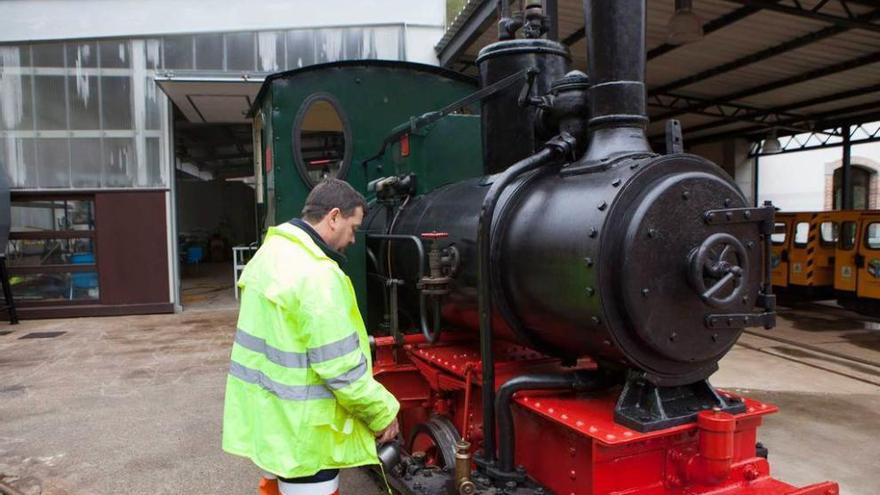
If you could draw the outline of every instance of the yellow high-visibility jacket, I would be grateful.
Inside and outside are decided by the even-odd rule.
[[[226,389],[222,444],[224,451],[249,458],[264,471],[283,477],[309,476],[323,469],[350,467],[378,463],[374,433],[388,426],[398,413],[400,403],[373,377],[368,339],[351,282],[335,261],[328,257],[306,232],[290,223],[269,229],[263,245],[247,265],[240,278],[241,306]]]

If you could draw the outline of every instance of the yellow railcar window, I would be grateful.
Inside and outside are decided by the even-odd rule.
[[[820,224],[820,241],[823,246],[834,246],[838,240],[839,234],[839,225],[837,222],[827,221]]]
[[[880,223],[870,223],[866,229],[865,242],[865,246],[869,249],[876,250],[880,250]]]
[[[795,228],[794,245],[797,247],[806,247],[808,242],[809,228],[809,222],[800,222],[796,224]]]
[[[777,245],[781,245],[785,242],[787,234],[787,227],[785,223],[778,222],[774,224],[774,231],[771,235],[771,240],[773,244]]]

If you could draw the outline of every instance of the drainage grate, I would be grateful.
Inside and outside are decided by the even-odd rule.
[[[8,335],[14,332],[12,331],[0,331],[0,336]]]
[[[64,331],[59,331],[55,332],[33,332],[18,338],[21,339],[54,338],[67,333]]]

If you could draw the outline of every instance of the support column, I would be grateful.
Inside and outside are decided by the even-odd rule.
[[[544,0],[544,13],[547,19],[548,25],[547,39],[554,41],[558,41],[559,37],[558,24],[559,26],[558,11],[558,0]]]
[[[851,161],[851,128],[848,124],[842,127],[843,139],[843,150],[841,184],[841,205],[843,210],[848,210],[853,208],[853,191]]]

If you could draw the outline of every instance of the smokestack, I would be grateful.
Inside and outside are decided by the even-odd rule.
[[[645,133],[647,123],[645,79],[646,53],[645,49],[646,23],[646,0],[583,0],[587,40],[588,74],[592,82],[589,99],[591,113],[588,124],[591,132],[589,148],[580,164],[587,164],[626,154],[651,152]]]

